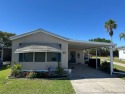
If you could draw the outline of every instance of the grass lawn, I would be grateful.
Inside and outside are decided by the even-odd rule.
[[[125,67],[120,66],[116,65],[113,65],[113,68],[115,68],[121,71],[124,71],[125,73]],[[124,80],[125,80],[125,75],[121,74],[116,74],[116,76]]]
[[[112,61],[120,63],[125,64],[125,61],[119,60],[120,59],[115,59]]]
[[[119,58],[118,57],[114,57],[114,60],[112,61],[120,63],[125,64],[125,61],[119,60]],[[101,59],[101,61],[107,60],[108,61],[110,61],[110,57],[103,57],[99,56],[97,57]],[[94,55],[92,58],[96,58]]]
[[[0,68],[0,80],[2,80],[6,78],[8,75],[9,77],[10,71],[10,67],[4,66],[3,66],[1,70]]]
[[[33,80],[29,79],[7,79],[5,78],[9,75],[10,71],[10,68],[8,68],[0,70],[0,94],[75,94],[75,93],[72,86],[70,82],[70,80],[66,79],[67,80],[62,80],[52,79],[54,80],[48,79],[31,79]]]
[[[119,66],[114,64],[113,67],[114,68],[119,69],[117,70],[124,71],[125,73],[125,67]],[[125,61],[122,61],[117,58],[119,57],[114,57],[114,60],[112,61],[120,63],[125,64]],[[107,60],[105,61],[110,61],[110,57],[97,57],[101,59],[101,61]],[[125,79],[125,75],[120,74],[116,74],[116,76],[123,79],[124,81]],[[94,55],[92,58],[96,58]]]
[[[124,67],[117,65],[115,65],[114,63],[113,68],[116,68],[117,69],[125,72],[125,67]]]

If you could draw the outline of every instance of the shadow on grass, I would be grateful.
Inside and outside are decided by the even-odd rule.
[[[3,65],[0,69],[1,70],[5,70],[11,67],[9,66],[11,65]]]
[[[67,77],[61,77],[63,78],[59,77],[61,78],[29,78],[27,79],[34,80],[44,80],[42,79],[47,80],[71,80]],[[24,78],[22,79],[26,79],[28,78]]]
[[[121,74],[116,74],[115,73],[116,77],[121,78],[125,80],[125,75]]]
[[[69,77],[60,77],[56,78],[43,78],[41,79],[53,80],[70,80]]]
[[[114,67],[114,72],[120,72],[125,73],[125,71],[115,68]]]

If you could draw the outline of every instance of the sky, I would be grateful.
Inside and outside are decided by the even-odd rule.
[[[97,38],[101,38],[110,39],[110,37],[108,33],[104,27],[105,22],[111,19],[115,20],[117,24],[117,29],[113,30],[114,32],[113,38],[113,42],[117,44],[117,46],[124,46],[125,44],[125,40],[120,40],[119,35],[121,32],[125,32],[125,0],[0,0],[0,31],[4,31],[14,33],[18,35],[24,33],[35,30],[39,28],[41,28],[54,33],[68,38],[87,41],[90,39]]]

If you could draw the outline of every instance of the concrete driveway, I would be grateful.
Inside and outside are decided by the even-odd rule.
[[[72,66],[75,68],[72,68],[72,74],[70,80],[71,78],[71,82],[73,87],[76,92],[76,94],[125,94],[125,80],[119,79],[121,78],[117,78],[114,76],[110,76],[110,75],[98,70],[91,68],[86,65],[81,65],[83,64],[75,65],[76,64],[70,66]]]

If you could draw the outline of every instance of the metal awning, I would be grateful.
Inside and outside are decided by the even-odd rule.
[[[55,48],[50,46],[40,45],[29,45],[31,46],[27,46],[17,49],[16,50],[14,53],[23,53],[36,52],[62,52],[61,49]]]
[[[79,41],[73,40],[69,40],[68,43],[68,47],[71,49],[78,49],[82,50],[94,48],[105,47],[113,46],[113,47],[117,45],[115,44],[109,43],[99,42],[85,41]]]

